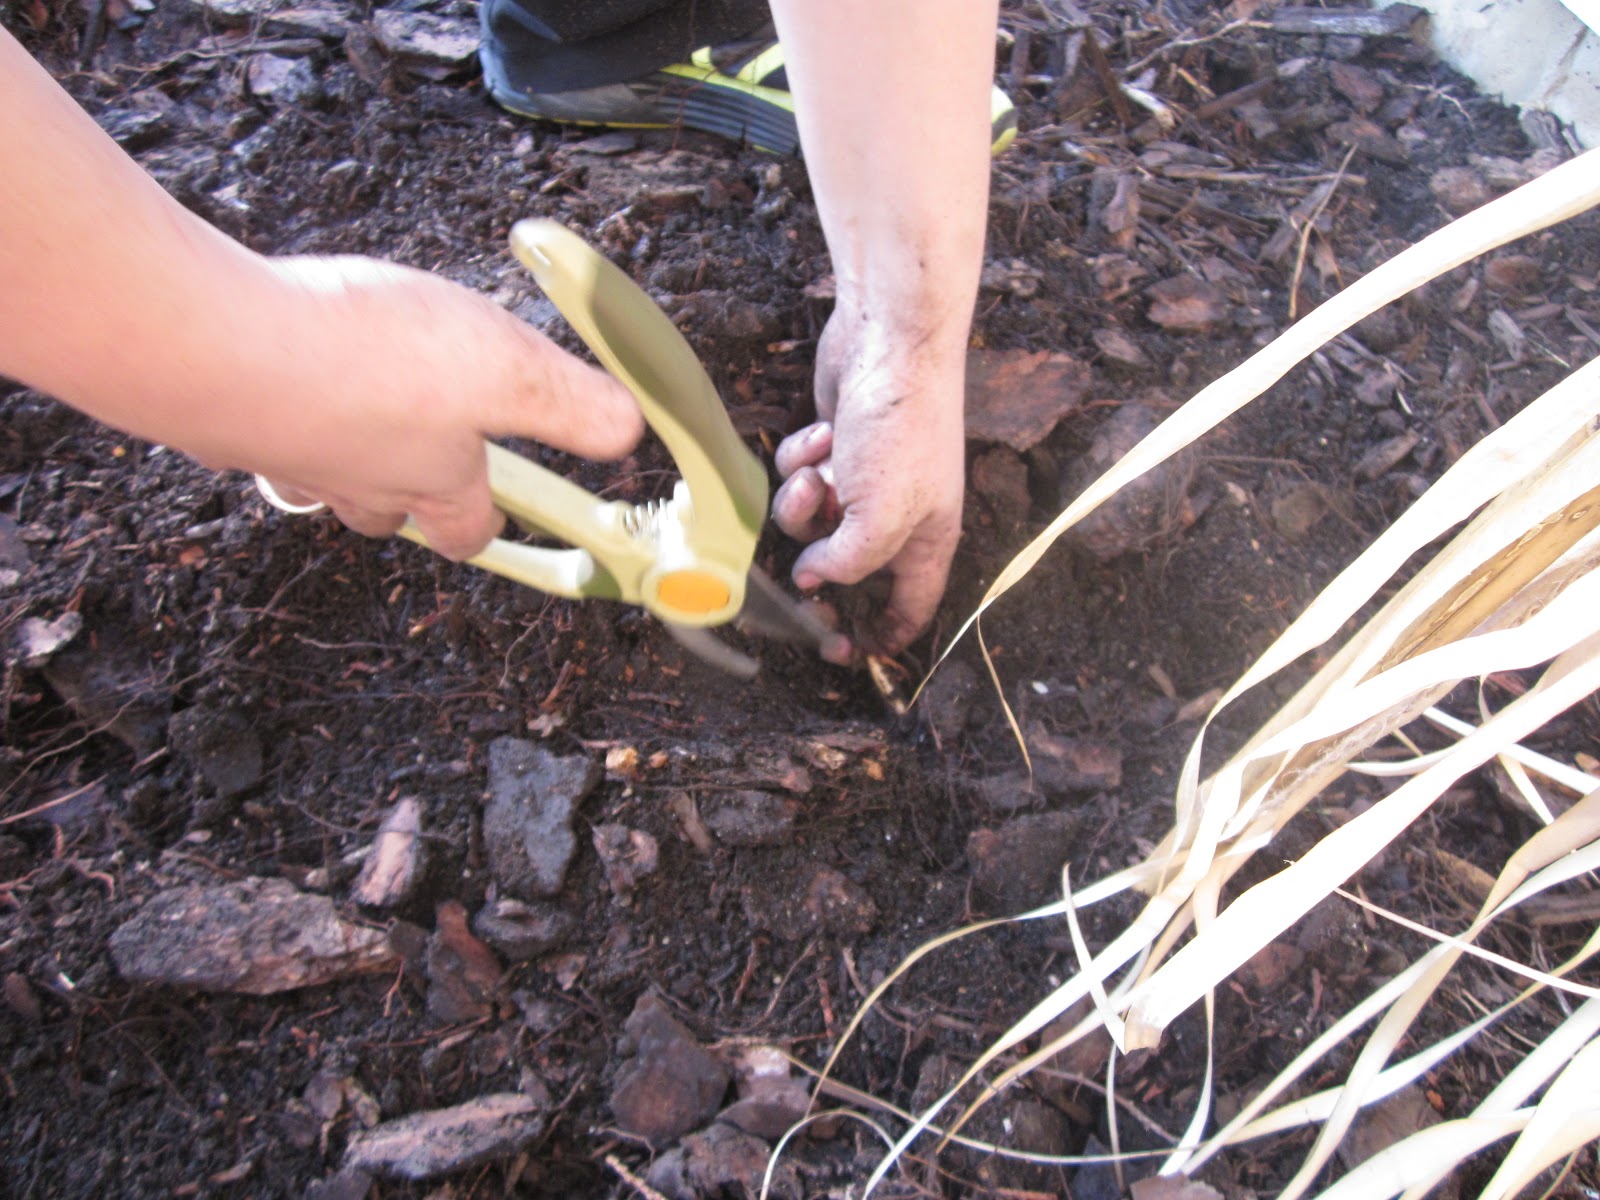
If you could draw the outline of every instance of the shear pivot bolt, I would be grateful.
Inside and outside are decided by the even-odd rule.
[[[701,570],[688,569],[671,572],[662,576],[657,584],[656,597],[660,605],[682,613],[702,615],[719,611],[730,604],[731,592],[726,582],[715,575]]]

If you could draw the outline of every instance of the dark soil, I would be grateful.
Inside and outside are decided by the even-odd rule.
[[[1182,705],[1232,680],[1321,586],[1484,431],[1595,353],[1600,240],[1590,216],[1456,272],[1361,327],[1207,439],[1155,503],[1126,518],[1111,558],[1063,544],[984,619],[984,636],[1019,719],[1121,768],[1064,774],[1012,813],[1021,761],[970,636],[931,703],[897,719],[867,678],[768,647],[758,679],[738,686],[688,655],[641,613],[553,600],[418,550],[267,508],[250,483],[108,431],[34,393],[11,389],[0,428],[0,536],[15,567],[0,595],[0,631],[76,613],[82,630],[43,667],[7,655],[0,768],[0,1171],[7,1196],[627,1196],[659,1151],[619,1125],[611,1106],[627,1016],[651,992],[707,1047],[773,1043],[819,1065],[870,986],[934,933],[1051,899],[1062,845],[1079,883],[1138,860],[1167,830],[1174,773],[1196,727]],[[989,255],[974,343],[992,351],[1053,350],[1090,364],[1090,397],[1025,455],[975,444],[967,534],[938,627],[904,664],[917,679],[1007,560],[1071,498],[1076,464],[1129,401],[1169,409],[1285,327],[1298,253],[1265,254],[1288,213],[1353,155],[1305,246],[1299,313],[1449,219],[1429,181],[1479,154],[1526,160],[1535,148],[1517,120],[1403,38],[1308,37],[1223,27],[1217,14],[1121,0],[1094,17],[1114,71],[1148,58],[1151,90],[1189,114],[1162,140],[1108,103],[1077,32],[1040,5],[1006,5],[999,79],[1019,100],[1022,136],[996,164]],[[166,0],[139,24],[114,0],[98,40],[77,8],[20,5],[6,23],[180,200],[261,251],[370,253],[445,273],[570,339],[504,247],[515,219],[548,215],[585,234],[674,312],[758,452],[809,419],[809,364],[827,309],[828,262],[802,167],[686,130],[606,134],[527,123],[495,110],[471,75],[423,74],[377,52],[361,11],[342,40],[220,28],[198,9]],[[276,995],[200,994],[123,979],[107,940],[163,888],[280,876],[414,948],[394,970]],[[494,889],[481,827],[490,743],[509,736],[608,764],[577,820],[578,851],[555,903],[573,919],[564,942],[523,963],[497,958],[468,1018],[443,1019],[428,997],[444,967],[420,950],[452,901],[476,915]],[[1034,922],[962,941],[925,961],[866,1022],[836,1069],[846,1083],[906,1108],[986,1045],[1074,966],[1064,925]],[[1234,1097],[1288,1058],[1418,945],[1329,906],[1290,933],[1297,966],[1222,995],[1218,1093]],[[363,1124],[509,1091],[539,1098],[544,1122],[525,1146],[430,1184],[338,1176],[348,1138]],[[1372,899],[1448,923],[1467,912],[1435,849],[1494,869],[1531,828],[1485,780],[1442,809],[1361,878]],[[979,1135],[1039,1134],[1030,1148],[1068,1155],[1109,1140],[1101,1097],[1080,1085],[1042,1081],[1005,1097]],[[882,1195],[1104,1194],[1105,1178],[955,1154],[912,1164]],[[1184,1128],[1204,1070],[1201,1025],[1191,1016],[1154,1053],[1118,1066],[1122,1093],[1167,1131]],[[358,908],[354,859],[403,797],[420,800],[427,872],[396,911]],[[854,1196],[881,1148],[861,1126],[787,1148],[787,1194]],[[774,844],[696,846],[679,814],[752,789],[787,798],[793,822]],[[642,502],[670,487],[671,462],[652,444],[615,469],[524,448],[605,494]],[[1504,1071],[1502,1043],[1481,1042],[1428,1081],[1427,1104],[1446,1117],[1466,1111]],[[1240,1152],[1208,1178],[1234,1195],[1281,1187],[1307,1141],[1291,1138]],[[655,839],[660,865],[615,894],[590,832],[614,824]],[[301,58],[316,88],[274,101],[250,96],[245,63],[263,49]],[[1273,861],[1291,857],[1382,785],[1348,780],[1293,827]],[[1207,281],[1207,317],[1197,329],[1153,319],[1151,286],[1177,276]],[[1307,63],[1244,107],[1193,111],[1297,58]],[[1217,732],[1234,744],[1298,679],[1246,699]],[[1441,1022],[1477,1012],[1462,992],[1505,984],[1470,972],[1441,994]],[[1090,941],[1103,945],[1133,910],[1115,903],[1087,913]],[[1372,479],[1357,476],[1370,451],[1412,434],[1416,443]],[[1102,350],[1107,329],[1138,345],[1147,365],[1120,364]],[[1489,330],[1499,309],[1526,334],[1518,359]],[[758,557],[780,579],[794,552],[773,533]],[[366,1101],[316,1107],[332,1078]],[[1386,359],[1402,382],[1360,399]],[[1561,927],[1520,931],[1562,957]],[[1128,1119],[1123,1145],[1150,1145],[1153,1134]],[[700,1194],[745,1195],[736,1173]],[[802,902],[821,877],[830,901]]]

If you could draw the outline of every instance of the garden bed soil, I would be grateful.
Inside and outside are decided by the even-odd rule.
[[[778,1130],[711,1122],[753,1046],[776,1046],[819,1066],[874,983],[932,935],[1056,897],[1063,858],[1079,883],[1139,860],[1169,827],[1174,777],[1209,693],[1230,683],[1324,584],[1478,437],[1596,352],[1600,240],[1588,215],[1455,272],[1360,326],[1221,428],[1089,537],[1056,547],[983,621],[987,649],[1042,769],[1033,790],[971,634],[908,715],[895,715],[868,676],[731,636],[763,659],[759,677],[739,684],[685,653],[652,618],[612,604],[557,601],[419,550],[268,508],[250,483],[108,430],[26,389],[0,399],[0,627],[7,640],[0,781],[0,1191],[19,1197],[636,1195],[638,1180],[666,1195],[748,1195]],[[997,66],[1021,113],[1021,136],[995,164],[988,261],[973,340],[1005,403],[1062,404],[1033,445],[972,439],[965,535],[938,624],[902,663],[918,680],[1004,565],[1087,482],[1083,463],[1141,432],[1309,308],[1507,182],[1505,171],[1566,157],[1559,135],[1479,97],[1411,37],[1279,32],[1262,13],[1121,3],[1095,11],[1098,56],[1066,5],[1005,5]],[[174,196],[262,252],[374,254],[450,275],[577,346],[505,247],[512,222],[542,214],[580,231],[664,303],[708,366],[743,436],[762,456],[810,418],[810,362],[829,306],[830,270],[803,166],[687,130],[600,132],[528,123],[494,109],[468,65],[384,51],[380,9],[231,27],[214,11],[163,0],[149,12],[112,0],[93,11],[22,4],[7,23]],[[862,1026],[834,1070],[839,1081],[905,1108],[921,1103],[1075,965],[1065,925],[1040,920],[966,939],[925,959]],[[1216,1087],[1227,1106],[1420,947],[1413,936],[1326,904],[1220,994]],[[1467,866],[1493,871],[1532,828],[1487,778],[1459,791],[1360,877],[1368,897],[1450,926],[1468,913]],[[1067,1155],[1107,1143],[1100,1050],[1005,1094],[976,1133]],[[1119,1065],[1125,1148],[1184,1129],[1205,1068],[1202,1023],[1191,1013],[1151,1052]],[[1026,1166],[923,1145],[880,1195],[1109,1195],[1105,1169]],[[786,1147],[777,1194],[855,1196],[881,1145],[850,1121]],[[508,866],[522,781],[545,770],[570,775],[570,860]],[[1504,1071],[1500,1042],[1482,1042],[1434,1074],[1398,1127],[1465,1112]],[[651,442],[618,467],[522,448],[607,496],[643,502],[669,489],[671,461]],[[1293,1137],[1239,1150],[1206,1176],[1231,1197],[1279,1188],[1308,1143]],[[341,937],[330,981],[254,995],[240,979],[194,987],[212,953],[292,975]],[[1343,780],[1263,858],[1290,859],[1386,785]],[[1505,990],[1488,972],[1466,973],[1440,995],[1440,1029]],[[1172,130],[1105,88],[1096,58],[1181,110]],[[1229,709],[1214,736],[1236,745],[1302,675]],[[375,884],[361,860],[399,808],[388,846],[414,877]],[[1560,959],[1571,926],[1510,932],[1505,948]],[[1126,900],[1084,914],[1090,944],[1103,945],[1135,911]],[[1559,725],[1547,749],[1588,749],[1588,708]],[[227,910],[267,924],[235,945],[206,925]],[[449,3],[391,14],[472,28],[467,5]],[[403,1168],[369,1145],[373,1127],[421,1146]],[[150,947],[176,921],[203,931],[173,961]],[[387,1123],[457,1107],[472,1133]],[[757,560],[784,579],[795,549],[772,532]],[[1049,379],[1018,388],[1037,351],[1070,356]],[[549,813],[537,846],[560,848],[567,824]]]

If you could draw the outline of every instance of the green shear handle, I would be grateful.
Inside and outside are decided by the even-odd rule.
[[[568,230],[549,220],[524,220],[511,231],[511,248],[604,366],[635,394],[646,420],[670,451],[682,474],[670,500],[643,505],[603,501],[563,477],[494,444],[487,445],[491,489],[497,505],[513,519],[573,546],[557,551],[496,538],[471,564],[559,596],[609,598],[639,605],[671,624],[712,627],[738,617],[768,499],[766,472],[738,436],[702,364],[668,317],[629,277]],[[416,526],[408,521],[402,535],[427,545]]]

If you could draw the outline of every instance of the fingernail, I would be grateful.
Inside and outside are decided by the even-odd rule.
[[[854,648],[849,638],[839,634],[833,634],[824,639],[819,651],[824,660],[837,665],[850,665],[854,655]]]
[[[823,581],[820,576],[809,572],[804,572],[793,577],[796,587],[803,592],[813,591],[820,587]]]

